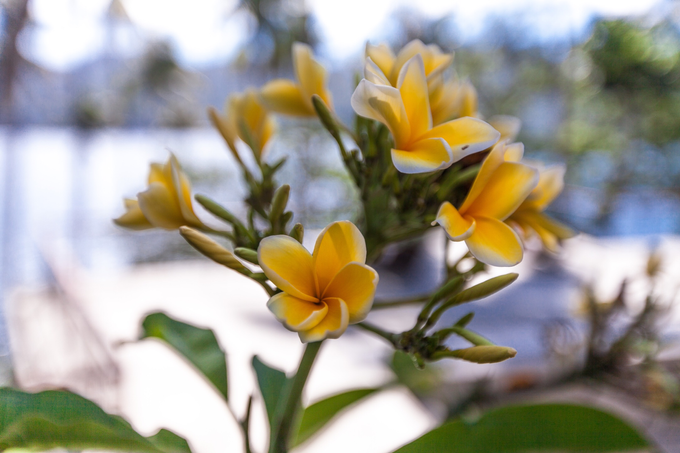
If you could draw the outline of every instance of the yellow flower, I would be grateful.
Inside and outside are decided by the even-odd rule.
[[[313,58],[312,50],[308,45],[295,42],[293,46],[293,60],[296,82],[285,79],[278,79],[268,82],[261,90],[260,95],[265,106],[272,111],[289,115],[300,116],[317,116],[311,100],[313,94],[317,94],[332,110],[332,97],[327,88],[327,73],[323,66]]]
[[[508,115],[496,115],[488,119],[489,124],[501,133],[500,141],[512,142],[517,136],[521,128],[521,119]]]
[[[274,132],[275,128],[274,120],[261,103],[258,93],[253,89],[249,89],[244,93],[232,94],[227,101],[225,108],[225,115],[211,114],[213,121],[233,153],[237,153],[236,143],[238,138],[249,145],[258,160],[262,157],[263,150]]]
[[[277,318],[288,328],[299,333],[300,339],[304,342],[320,341],[326,338],[338,338],[346,329],[348,325],[362,321],[371,309],[378,280],[378,273],[365,264],[366,253],[365,240],[355,225],[347,221],[331,223],[321,234],[311,255],[297,240],[285,235],[270,236],[262,240],[258,249],[258,261],[267,277],[282,291],[271,298],[267,305]]]
[[[444,53],[436,44],[426,45],[421,41],[417,39],[410,42],[403,47],[396,56],[390,48],[386,44],[374,45],[367,43],[365,53],[366,59],[370,58],[386,76],[392,86],[397,86],[400,71],[407,61],[416,55],[421,55],[424,65],[425,76],[427,77],[428,81],[432,80],[449,66],[453,60],[454,54]]]
[[[573,230],[543,213],[543,212],[561,192],[564,186],[563,178],[566,168],[562,165],[556,165],[543,168],[539,168],[539,182],[527,198],[507,220],[517,225],[525,238],[534,233],[538,235],[545,247],[552,251],[558,251],[558,239],[566,239],[572,237],[576,234]]]
[[[497,266],[512,266],[520,262],[523,256],[522,244],[516,232],[503,222],[518,208],[536,186],[538,182],[538,171],[529,166],[506,160],[518,158],[517,147],[511,148],[509,153],[503,141],[494,147],[486,158],[463,204],[458,210],[449,202],[442,203],[434,223],[441,225],[449,238],[454,241],[465,241],[471,253],[479,260],[485,263]]]
[[[164,164],[152,163],[148,179],[149,186],[146,191],[139,193],[136,200],[129,199],[125,200],[126,213],[113,221],[118,225],[127,228],[139,230],[156,227],[172,230],[184,225],[202,227],[202,223],[195,214],[192,207],[190,183],[175,156],[171,155],[168,161]]]
[[[365,78],[359,84],[352,96],[351,105],[357,114],[381,122],[389,128],[394,140],[394,147],[391,151],[394,165],[401,173],[418,173],[429,172],[445,168],[468,155],[485,149],[497,142],[500,134],[488,124],[476,118],[459,118],[433,127],[427,84],[422,56],[418,54],[409,60],[400,71],[396,88],[390,85],[380,68],[368,57],[365,72]]]

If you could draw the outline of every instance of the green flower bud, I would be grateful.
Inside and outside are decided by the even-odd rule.
[[[238,247],[234,249],[235,255],[249,262],[254,264],[259,265],[258,259],[256,251],[248,248],[242,247]]]
[[[298,223],[293,226],[293,227],[288,235],[295,239],[301,244],[303,243],[304,232],[304,228],[302,224]]]
[[[184,239],[198,251],[209,258],[218,263],[243,274],[249,276],[253,273],[247,268],[235,257],[233,253],[216,242],[203,233],[189,227],[183,226],[179,228],[179,230]]]
[[[445,358],[456,358],[479,364],[486,363],[497,363],[516,356],[517,351],[515,349],[508,347],[489,345],[483,346],[476,346],[468,348],[449,351],[439,351],[434,353],[431,358],[433,361]]]

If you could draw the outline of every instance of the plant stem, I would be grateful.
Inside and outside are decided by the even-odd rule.
[[[394,300],[382,301],[378,301],[374,302],[372,309],[374,310],[379,309],[393,308],[402,306],[418,304],[428,301],[429,295],[425,296],[409,299]]]
[[[280,403],[272,432],[269,451],[271,453],[287,453],[291,435],[291,431],[300,403],[301,395],[318,352],[323,341],[307,343],[304,353],[297,371],[294,377],[290,379],[283,399]]]
[[[396,345],[398,335],[390,332],[385,331],[374,325],[364,322],[358,323],[353,325],[373,333],[385,339],[393,345]]]

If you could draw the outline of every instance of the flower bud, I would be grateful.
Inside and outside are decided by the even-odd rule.
[[[339,129],[328,107],[325,103],[321,97],[316,94],[312,96],[312,103],[321,122],[324,126],[335,139],[340,136]]]
[[[518,278],[518,273],[511,273],[495,277],[471,287],[464,290],[459,293],[451,299],[449,306],[456,305],[484,298],[493,294],[508,286]]]
[[[456,358],[479,364],[486,363],[497,363],[516,356],[517,351],[514,349],[509,347],[486,345],[484,346],[476,346],[468,348],[449,351],[441,351],[437,352],[432,355],[432,360],[436,360],[448,357],[452,358]]]
[[[233,253],[222,246],[204,234],[194,229],[184,226],[179,228],[180,233],[186,241],[202,254],[216,262],[245,275],[251,275],[251,272],[235,257]]]
[[[234,249],[235,255],[249,262],[254,264],[259,265],[258,259],[256,251],[248,248],[242,247],[238,247]]]
[[[289,236],[295,239],[301,244],[303,243],[304,232],[304,228],[302,224],[298,223],[294,225],[289,234]]]
[[[272,223],[276,223],[283,213],[287,205],[290,191],[290,186],[286,184],[277,189],[274,195],[270,212],[269,216]]]

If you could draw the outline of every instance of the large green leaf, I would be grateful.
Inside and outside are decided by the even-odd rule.
[[[649,446],[647,441],[634,429],[626,423],[612,415],[590,407],[564,404],[546,404],[542,405],[526,405],[505,407],[488,412],[473,424],[458,420],[444,424],[411,443],[397,450],[398,453],[415,453],[428,452],[451,453],[580,452],[596,453],[603,452],[621,452],[642,449]]]
[[[214,386],[227,401],[228,399],[228,389],[227,368],[225,352],[221,348],[212,330],[200,328],[173,319],[164,313],[160,312],[148,315],[142,323],[143,331],[142,338],[154,337],[163,340],[196,367]]]
[[[252,366],[255,371],[261,393],[264,401],[269,422],[271,427],[276,413],[277,407],[279,400],[285,389],[288,379],[283,371],[272,367],[265,364],[255,355],[252,360]]]
[[[300,421],[297,436],[292,446],[299,445],[311,437],[335,417],[342,410],[381,389],[379,388],[366,388],[353,390],[332,396],[311,405],[303,410]]]
[[[63,448],[74,450],[88,449],[111,450],[151,453],[191,453],[187,442],[170,431],[162,430],[154,436],[146,438],[134,431],[130,425],[120,417],[109,415],[91,401],[70,392],[53,390],[32,394],[9,388],[0,388],[0,451],[12,448],[26,449],[36,451]]]

